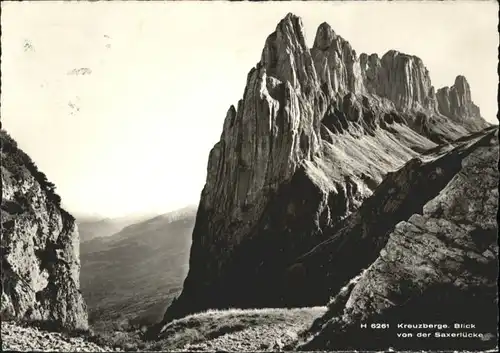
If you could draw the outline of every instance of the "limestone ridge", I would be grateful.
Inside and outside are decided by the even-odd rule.
[[[439,119],[441,124],[448,123],[441,118],[445,116],[473,131],[485,128],[490,125],[481,117],[479,109],[472,101],[469,84],[464,76],[457,76],[455,83],[451,88],[447,87],[438,89],[437,93],[432,85],[429,72],[420,58],[393,50],[388,51],[380,59],[376,53],[370,55],[363,53],[358,58],[355,51],[347,41],[335,33],[328,23],[323,23],[318,27],[313,47],[311,51],[320,83],[331,97],[339,92],[341,96],[349,92],[359,95],[374,95],[378,97],[387,99],[386,104],[392,105],[400,111],[423,112],[435,119]]]
[[[56,328],[77,329],[86,329],[88,325],[86,307],[79,289],[80,260],[79,255],[79,237],[74,218],[60,207],[60,199],[54,191],[54,185],[47,181],[44,174],[40,172],[27,155],[17,147],[16,142],[2,129],[1,134],[1,159],[2,195],[1,209],[2,217],[2,237],[1,241],[2,269],[1,284],[2,296],[0,313],[2,320],[18,320],[41,321]]]
[[[320,150],[319,128],[321,111],[325,109],[325,103],[321,104],[322,96],[317,90],[317,79],[310,54],[305,44],[299,18],[294,18],[281,21],[275,33],[268,37],[260,62],[248,75],[244,98],[239,102],[237,111],[232,105],[227,113],[220,141],[215,145],[210,154],[207,173],[207,186],[215,185],[215,189],[207,187],[204,191],[203,205],[224,212],[255,204],[263,188],[274,188],[283,181],[290,179],[297,167],[303,159],[311,157]]]
[[[370,94],[389,99],[396,108],[403,110],[420,110],[438,113],[435,90],[431,83],[429,73],[420,58],[391,50],[379,58],[377,54],[370,55],[362,53],[358,59],[356,52],[347,41],[335,33],[328,23],[322,23],[318,28],[311,53],[314,59],[315,67],[321,83],[331,94],[338,93]]]
[[[209,307],[288,305],[280,294],[272,299],[271,290],[285,265],[317,244],[343,219],[353,212],[381,181],[384,174],[399,167],[422,151],[436,146],[436,142],[449,141],[478,130],[478,126],[463,125],[440,114],[428,73],[420,59],[393,51],[388,52],[379,60],[376,55],[358,57],[348,42],[341,38],[325,23],[319,26],[312,50],[307,47],[300,18],[289,13],[266,40],[260,62],[248,74],[243,99],[228,110],[220,140],[210,152],[207,170],[207,178],[198,210],[190,258],[190,269],[181,295],[166,312],[166,320]]]
[[[471,136],[475,136],[470,143],[457,142],[432,149],[411,160],[402,168],[395,172],[389,172],[375,191],[352,215],[345,219],[338,231],[333,232],[329,238],[296,260],[288,271],[293,271],[298,267],[308,273],[314,274],[314,277],[305,277],[302,281],[294,283],[295,287],[290,288],[285,292],[299,295],[303,303],[325,302],[346,283],[375,261],[380,251],[386,244],[390,233],[399,222],[406,220],[416,213],[420,213],[425,204],[443,189],[461,169],[461,158],[485,141],[489,141],[496,131],[491,126],[488,134],[488,129]],[[448,151],[454,146],[455,150]]]
[[[471,93],[469,84],[464,76],[457,76],[454,85],[450,87],[443,87],[437,91],[437,99],[439,110],[442,114],[456,121],[466,121],[472,123],[476,123],[481,117],[479,107],[474,104],[471,98]]]
[[[412,109],[436,112],[435,90],[431,83],[429,73],[420,58],[400,53],[394,50],[388,52],[379,60],[377,56],[372,54],[370,57],[362,54],[361,61],[364,65],[366,82],[369,92],[390,99],[399,109]]]
[[[393,50],[389,51],[380,58],[375,54],[370,55],[363,53],[358,57],[348,42],[334,32],[327,23],[323,23],[318,28],[314,44],[311,50],[317,73],[324,88],[332,95],[337,92],[343,95],[349,92],[365,95],[372,95],[389,100],[385,104],[393,105],[398,111],[424,112],[433,120],[439,120],[440,125],[449,125],[448,121],[441,118],[445,116],[466,127],[469,132],[485,128],[490,125],[481,117],[479,109],[472,101],[469,84],[464,76],[457,76],[455,83],[451,88],[446,87],[439,89],[437,93],[431,82],[429,72],[420,58]]]
[[[331,238],[333,242],[325,242],[301,260],[320,258],[327,269],[319,273],[318,281],[333,282],[346,271],[353,272],[353,260],[332,266],[330,262],[337,262],[336,256],[347,250],[360,256],[367,255],[366,245],[372,247],[372,252],[366,260],[358,261],[355,273],[360,274],[356,281],[339,292],[330,303],[328,313],[316,322],[310,330],[311,337],[302,346],[303,350],[355,349],[360,350],[373,350],[390,347],[398,350],[493,349],[497,343],[497,302],[498,253],[496,213],[498,208],[498,127],[490,127],[483,132],[462,140],[449,148],[442,148],[432,151],[420,159],[412,160],[395,173],[391,173],[367,202],[381,205],[387,222],[392,223],[392,230],[383,232],[375,217],[360,219],[367,214],[360,208],[359,217],[354,217],[353,223],[362,222],[364,234],[359,234],[359,228],[349,226]],[[483,338],[452,339],[430,338],[397,339],[397,323],[439,323],[475,323],[476,329],[467,331],[484,334]],[[384,330],[362,330],[360,323],[387,322],[392,328]],[[333,243],[341,238],[347,239],[351,246],[343,245],[338,249]],[[436,186],[434,190],[424,187],[430,178]],[[418,184],[403,181],[410,178],[421,180]],[[394,186],[398,184],[408,186],[402,189]],[[329,270],[333,273],[323,277]]]
[[[290,182],[303,161],[321,153],[320,118],[326,108],[326,98],[320,90],[312,58],[305,42],[301,20],[291,14],[279,23],[275,32],[267,38],[260,62],[249,72],[243,99],[239,101],[237,110],[233,106],[228,110],[220,140],[210,152],[207,173],[207,181],[202,193],[194,231],[190,260],[190,273],[184,285],[184,291],[194,296],[200,295],[198,303],[208,299],[217,300],[215,291],[207,288],[214,287],[213,279],[221,277],[221,272],[226,271],[233,256],[232,249],[236,247],[254,231],[272,195],[276,194],[283,183]],[[203,292],[205,288],[213,293],[214,298]]]

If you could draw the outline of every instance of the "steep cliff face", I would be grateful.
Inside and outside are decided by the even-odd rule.
[[[79,289],[80,264],[79,259],[79,236],[73,217],[60,207],[60,199],[54,192],[54,187],[37,168],[26,154],[17,148],[17,144],[2,130],[0,135],[1,139],[2,215],[2,237],[1,241],[2,267],[1,283],[2,287],[1,314],[2,319],[43,321],[58,327],[73,329],[87,329],[87,316],[86,307]]]
[[[430,150],[419,157],[411,160],[401,169],[387,174],[384,180],[377,188],[373,195],[364,201],[361,207],[341,224],[341,229],[333,234],[327,239],[300,257],[289,267],[288,272],[294,272],[299,268],[306,274],[301,280],[283,284],[284,291],[291,297],[298,296],[303,303],[325,302],[345,284],[376,260],[380,251],[386,244],[390,233],[398,223],[421,211],[423,206],[443,189],[462,167],[461,162],[465,155],[475,148],[469,146],[474,143],[480,144],[489,139],[494,132],[490,128],[469,138],[472,142],[456,142]]]
[[[360,59],[364,73],[365,82],[369,92],[390,99],[398,108],[405,109],[411,109],[435,112],[435,94],[428,71],[421,59],[415,56],[404,54],[394,50],[390,50],[379,59],[377,55],[373,54],[369,56],[363,53]]]
[[[327,91],[332,95],[336,93],[345,94],[350,92],[354,94],[370,94],[389,99],[387,103],[403,110],[421,110],[434,112],[436,106],[434,89],[431,84],[428,70],[418,57],[407,55],[394,50],[388,51],[380,60],[377,54],[368,55],[363,52],[359,58],[348,42],[340,36],[336,34],[329,24],[323,22],[318,28],[311,53],[314,59],[315,66],[320,82]]]
[[[473,130],[487,127],[489,125],[481,116],[479,107],[474,104],[471,97],[471,93],[469,84],[464,76],[460,75],[456,77],[454,85],[450,87],[444,87],[438,90],[436,95],[438,106],[440,113],[456,122],[471,126]]]
[[[439,89],[437,93],[431,83],[429,72],[420,58],[393,50],[390,50],[379,59],[377,54],[368,55],[363,53],[360,57],[361,69],[366,92],[386,98],[392,102],[398,110],[412,113],[407,120],[408,126],[437,143],[444,143],[470,133],[491,126],[479,115],[479,108],[472,103],[469,85],[463,76],[458,76],[455,85],[450,89],[446,87]]]
[[[319,122],[326,105],[325,97],[318,89],[316,76],[311,57],[304,40],[302,29],[298,19],[287,19],[279,24],[275,33],[268,37],[260,62],[248,75],[244,96],[237,108],[231,107],[227,113],[221,138],[210,153],[207,174],[207,181],[201,197],[193,238],[190,261],[190,273],[184,285],[184,297],[193,296],[187,301],[199,304],[201,308],[224,300],[216,291],[218,279],[233,266],[229,262],[234,260],[234,248],[240,246],[254,229],[273,195],[277,194],[280,186],[291,181],[300,165],[301,161],[320,152]]]
[[[282,21],[275,32],[267,39],[261,61],[248,75],[244,98],[238,103],[238,111],[233,106],[228,111],[220,141],[214,147],[210,153],[207,174],[207,186],[204,190],[201,204],[205,208],[221,214],[236,213],[247,207],[253,206],[254,212],[258,212],[264,192],[274,192],[282,181],[289,181],[302,160],[311,157],[320,150],[319,124],[321,115],[325,108],[325,98],[317,89],[317,81],[310,54],[305,44],[301,27],[292,21]],[[232,214],[236,219],[240,214]]]
[[[328,23],[322,23],[318,28],[311,53],[314,59],[315,67],[321,83],[327,90],[330,94],[351,92],[355,94],[361,94],[366,92],[364,85],[360,63],[355,52],[347,41],[335,33]]]
[[[301,20],[290,13],[278,25],[275,32],[267,38],[260,63],[249,72],[243,100],[228,110],[220,140],[210,152],[206,183],[202,193],[193,235],[189,271],[182,294],[166,313],[166,320],[206,308],[297,305],[277,289],[277,280],[294,259],[322,241],[369,197],[388,171],[394,170],[413,157],[443,141],[448,141],[467,134],[469,130],[436,112],[434,96],[427,71],[419,59],[394,52],[387,53],[381,60],[372,58],[373,64],[360,60],[351,46],[326,24],[320,25],[311,51],[306,46]]]
[[[364,203],[379,204],[385,213],[384,221],[392,224],[387,232],[380,229],[380,219],[354,217],[358,223],[364,223],[361,228],[353,227],[333,237],[334,241],[340,237],[356,245],[348,248],[336,247],[332,242],[323,244],[308,255],[323,259],[326,267],[338,275],[354,263],[350,262],[329,266],[342,251],[350,250],[358,256],[368,251],[361,246],[362,241],[378,253],[373,264],[371,258],[358,262],[356,271],[362,275],[333,298],[329,312],[315,323],[310,331],[312,338],[300,348],[307,350],[356,349],[377,349],[391,347],[395,349],[490,349],[496,346],[496,323],[497,299],[498,254],[496,213],[498,208],[498,128],[490,129],[479,135],[462,141],[453,149],[440,148],[428,154],[419,161],[412,160],[396,173],[389,175],[374,195]],[[425,330],[397,328],[401,324],[447,324],[448,328]],[[381,322],[391,325],[387,330],[362,329],[361,323],[369,324]],[[435,336],[435,331],[458,334],[454,337],[444,339]],[[457,329],[452,326],[456,323],[473,324],[473,328]],[[417,337],[416,332],[430,332],[429,338]],[[429,178],[433,181],[431,190],[423,189],[423,183],[430,185]],[[401,338],[397,333],[412,333],[413,337]],[[336,276],[328,276],[318,280],[332,281]],[[360,209],[359,216],[364,217],[367,212]],[[405,217],[395,216],[404,209]],[[407,186],[403,188],[394,187],[395,183]],[[329,255],[327,249],[334,249],[334,253]]]

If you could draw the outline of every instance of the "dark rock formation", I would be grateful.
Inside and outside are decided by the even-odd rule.
[[[427,201],[439,193],[461,168],[462,152],[463,147],[459,147],[439,158],[429,160],[433,153],[447,151],[455,145],[461,146],[465,143],[459,141],[427,151],[417,158],[411,160],[402,168],[395,172],[388,173],[371,197],[365,200],[359,209],[339,225],[340,230],[331,235],[328,239],[315,247],[307,253],[296,259],[286,272],[294,272],[298,266],[304,272],[303,281],[284,282],[282,286],[284,292],[288,293],[289,301],[296,297],[302,305],[328,301],[329,297],[363,269],[368,267],[377,257],[380,251],[386,244],[389,234],[398,222],[408,219],[412,214],[420,212]],[[480,138],[474,135],[469,138]],[[482,137],[484,132],[477,134]]]
[[[298,257],[326,239],[371,194],[387,172],[397,169],[407,161],[439,143],[450,141],[477,130],[469,126],[465,127],[437,113],[434,93],[428,74],[420,59],[392,51],[379,60],[374,56],[358,58],[352,47],[326,24],[320,26],[312,50],[307,49],[300,19],[290,13],[278,25],[275,32],[268,37],[259,64],[249,72],[243,100],[228,110],[220,140],[210,152],[206,184],[202,193],[193,235],[189,271],[182,294],[166,312],[166,320],[192,312],[209,308],[302,305],[279,290],[286,267]]]
[[[37,168],[26,154],[17,148],[17,144],[2,129],[0,133],[1,143],[1,170],[2,184],[1,223],[2,229],[1,250],[2,272],[1,276],[2,296],[0,314],[3,320],[17,320],[42,321],[55,327],[70,329],[87,329],[87,316],[86,307],[79,289],[80,264],[79,259],[79,236],[73,217],[60,207],[60,197],[54,193],[54,187]]]
[[[302,259],[303,266],[319,277],[316,282],[327,281],[332,295],[332,286],[338,288],[341,282],[346,283],[356,273],[363,273],[352,285],[348,286],[331,301],[329,312],[315,323],[310,332],[314,336],[300,348],[305,350],[360,349],[364,350],[393,348],[398,349],[490,349],[496,346],[497,309],[498,243],[497,245],[498,226],[496,220],[498,205],[498,128],[490,128],[483,133],[457,143],[455,148],[440,148],[408,163],[397,172],[389,174],[374,194],[362,206],[348,226],[329,240],[314,249]],[[402,329],[396,325],[401,324],[447,324],[449,329]],[[455,337],[443,339],[435,336],[437,331],[453,333],[482,333],[482,337],[471,338]],[[475,324],[474,329],[454,329],[454,323]],[[391,325],[388,329],[370,329],[371,323],[383,323]],[[425,339],[416,336],[416,332],[430,332],[431,336]],[[413,338],[401,338],[396,334],[413,332]],[[317,264],[313,268],[308,266],[312,257]],[[361,324],[368,324],[368,329],[361,328]],[[317,287],[308,287],[313,293]],[[347,254],[356,259],[347,259]]]

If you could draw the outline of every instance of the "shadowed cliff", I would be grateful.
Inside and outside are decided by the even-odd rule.
[[[346,227],[299,260],[320,278],[309,288],[311,292],[318,290],[330,293],[333,297],[329,305],[329,311],[306,332],[306,342],[299,347],[303,350],[360,349],[448,349],[493,349],[497,343],[497,327],[498,227],[496,216],[498,208],[498,128],[489,128],[480,135],[459,141],[450,149],[441,149],[409,162],[401,169],[387,176],[375,193],[362,206]],[[401,324],[446,324],[449,328],[412,330],[397,327]],[[370,329],[371,323],[384,323],[390,325],[385,329]],[[471,328],[453,328],[455,323],[475,325]],[[456,334],[444,339],[436,336],[436,332]],[[345,284],[359,274],[354,280],[339,292],[339,283]],[[431,335],[425,339],[417,336],[417,332],[427,332]],[[412,333],[413,337],[400,337],[397,333]],[[321,279],[325,282],[323,289],[316,288]],[[362,324],[366,324],[369,329],[363,329]]]
[[[60,198],[55,192],[55,188],[38,169],[30,158],[18,148],[16,142],[2,129],[0,135],[1,142],[2,212],[2,237],[1,242],[2,274],[1,278],[2,296],[0,313],[2,320],[15,320],[43,322],[56,328],[77,329],[84,329],[88,328],[86,306],[79,289],[80,260],[79,255],[79,237],[74,218],[60,207]]]

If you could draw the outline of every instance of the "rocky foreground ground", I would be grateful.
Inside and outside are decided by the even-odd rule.
[[[101,352],[120,351],[109,347],[103,347],[89,341],[85,337],[81,336],[72,337],[67,334],[42,330],[32,326],[25,326],[9,322],[1,322],[1,351],[30,351],[63,352]]]
[[[314,320],[326,312],[326,307],[287,309],[213,310],[188,316],[165,325],[157,339],[150,341],[143,341],[133,332],[120,332],[96,333],[92,338],[88,335],[71,335],[64,333],[48,331],[37,327],[11,322],[2,322],[1,332],[2,336],[2,351],[100,352],[123,351],[221,351],[229,352],[252,351],[282,351],[297,341],[298,334],[309,327]]]

